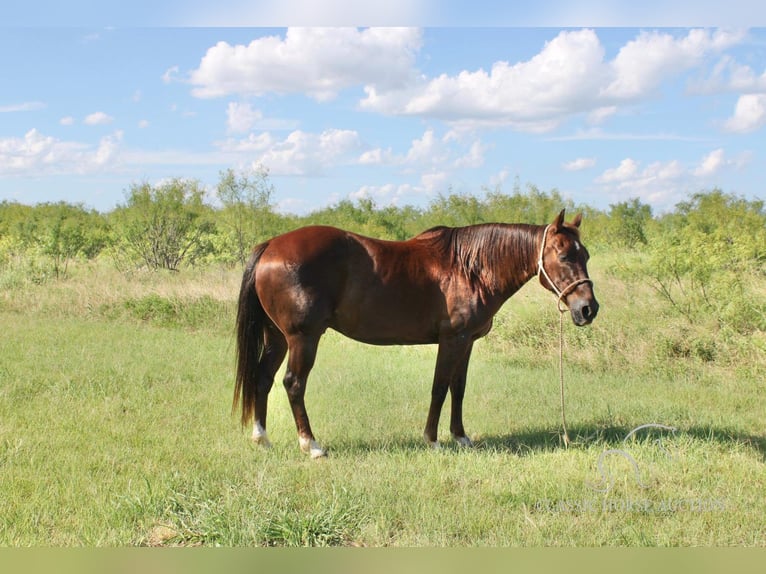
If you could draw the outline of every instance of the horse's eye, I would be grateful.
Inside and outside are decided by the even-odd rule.
[[[563,252],[558,255],[559,262],[570,262],[574,260],[574,257],[568,252]]]

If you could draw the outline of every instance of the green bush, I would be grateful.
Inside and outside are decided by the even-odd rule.
[[[125,315],[133,319],[163,327],[180,327],[190,329],[227,329],[231,327],[233,312],[233,302],[225,302],[217,300],[207,294],[197,298],[165,297],[155,294],[150,294],[142,297],[128,299],[118,306],[111,305],[102,310],[104,315],[115,318]]]

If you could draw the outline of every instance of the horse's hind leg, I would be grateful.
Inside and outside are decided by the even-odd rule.
[[[308,453],[313,458],[325,456],[325,451],[315,440],[310,425],[304,402],[304,397],[307,379],[315,360],[319,340],[319,336],[312,336],[301,333],[287,337],[289,351],[287,368],[284,380],[284,385],[287,392],[297,429],[300,447],[302,451]]]
[[[270,322],[264,329],[264,351],[258,365],[258,379],[256,387],[255,417],[252,437],[253,441],[267,447],[271,445],[266,431],[266,424],[268,401],[268,396],[273,384],[275,375],[283,361],[287,351],[287,344],[285,336]]]

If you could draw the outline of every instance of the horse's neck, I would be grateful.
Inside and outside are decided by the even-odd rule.
[[[509,226],[509,232],[505,240],[510,243],[503,248],[510,254],[509,260],[502,270],[497,274],[498,280],[497,291],[501,298],[508,299],[538,273],[538,260],[540,245],[544,231],[544,226],[535,226],[519,225],[517,226]]]

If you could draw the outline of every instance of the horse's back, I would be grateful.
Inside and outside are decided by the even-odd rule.
[[[271,239],[260,260],[256,272],[256,289],[266,311],[283,331],[333,328],[353,338],[367,342],[383,344],[414,342],[432,342],[437,335],[439,317],[443,314],[438,281],[434,279],[429,251],[418,241],[399,242],[379,240],[327,226],[311,226],[298,229]]]

